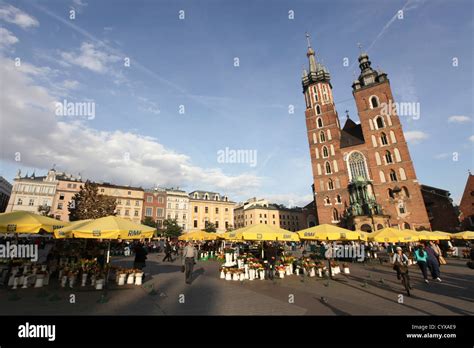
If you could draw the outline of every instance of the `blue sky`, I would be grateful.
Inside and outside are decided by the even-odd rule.
[[[331,73],[336,106],[341,117],[346,109],[357,120],[351,88],[357,68],[358,42],[369,52],[373,67],[381,67],[388,75],[397,102],[420,102],[421,116],[418,120],[401,118],[420,183],[450,190],[455,201],[460,200],[469,169],[473,169],[473,58],[472,54],[473,32],[472,2],[467,0],[439,1],[347,1],[199,1],[104,1],[71,0],[67,1],[0,1],[2,88],[3,99],[0,103],[2,132],[1,175],[11,181],[17,170],[42,173],[54,163],[56,168],[99,181],[111,181],[119,184],[179,186],[189,191],[199,189],[219,191],[238,201],[253,196],[266,197],[284,204],[306,204],[311,198],[312,175],[304,119],[304,100],[301,89],[301,68],[307,64],[305,32],[310,32],[318,60],[322,60]],[[64,99],[77,102],[92,101],[96,106],[96,118],[89,120],[79,117],[57,118],[51,104]],[[256,150],[258,162],[254,168],[248,164],[218,163],[216,152],[225,148]],[[14,58],[21,58],[21,67],[14,68]],[[70,9],[77,11],[75,20],[69,18]],[[400,9],[404,10],[402,19],[394,17]],[[453,67],[453,57],[459,61],[458,67]],[[179,11],[184,11],[185,19],[179,19]],[[130,68],[122,64],[128,56]],[[179,114],[180,105],[184,105],[185,113]],[[294,114],[288,112],[290,104],[294,106]],[[347,56],[350,67],[342,65]],[[294,19],[289,19],[289,11],[294,11]],[[458,153],[457,161],[453,161],[453,152]],[[18,152],[22,160],[14,161]],[[236,56],[241,64],[234,66]]]

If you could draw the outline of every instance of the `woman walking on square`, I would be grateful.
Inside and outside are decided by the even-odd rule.
[[[424,248],[423,244],[420,244],[414,254],[415,254],[415,258],[420,269],[422,273],[425,283],[429,283],[428,279],[427,268],[428,268],[427,263],[428,255]]]
[[[425,245],[425,249],[428,255],[427,261],[427,265],[430,270],[433,279],[438,281],[441,282],[440,275],[439,263],[438,258],[438,254],[431,248],[430,244],[426,243]]]

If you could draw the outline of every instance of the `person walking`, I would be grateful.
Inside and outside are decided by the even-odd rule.
[[[194,247],[194,246],[192,242],[188,242],[185,247],[183,251],[183,264],[185,272],[185,280],[186,284],[191,284],[192,276],[194,265],[196,263],[197,259],[197,251]]]
[[[162,262],[166,262],[164,261],[168,260],[172,262],[173,262],[172,255],[171,256],[172,248],[169,242],[170,241],[167,241],[165,247],[165,256],[162,261]]]
[[[425,248],[426,251],[428,255],[427,260],[427,265],[430,270],[433,279],[438,281],[441,282],[439,265],[438,256],[438,255],[430,245],[430,244],[426,243]]]
[[[425,283],[429,283],[428,279],[427,268],[428,268],[427,263],[428,255],[424,248],[423,244],[420,244],[414,253],[415,257],[415,259],[422,273]]]
[[[142,270],[146,265],[145,260],[146,262],[147,256],[147,252],[146,250],[140,242],[135,248],[134,251],[135,253],[134,268]]]

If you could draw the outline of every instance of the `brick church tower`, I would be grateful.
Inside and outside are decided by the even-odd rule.
[[[339,117],[335,107],[329,73],[326,67],[316,61],[315,52],[311,46],[308,35],[308,47],[309,71],[303,70],[302,82],[306,105],[305,115],[314,183],[315,202],[319,223],[335,224],[352,229],[372,231],[389,226],[414,229],[429,229],[429,221],[413,165],[399,119],[394,108],[394,102],[388,78],[385,73],[372,69],[368,54],[362,53],[359,57],[360,77],[351,85],[360,120],[359,125],[350,119],[348,114],[344,127],[340,127]]]

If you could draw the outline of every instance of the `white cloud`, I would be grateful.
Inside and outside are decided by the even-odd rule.
[[[73,0],[73,4],[79,7],[84,7],[88,6],[88,3],[83,2],[80,0]]]
[[[2,49],[10,46],[15,44],[19,41],[17,37],[12,34],[9,30],[0,27],[0,49]]]
[[[469,141],[474,142],[474,135],[472,135],[469,137]]]
[[[303,207],[310,203],[313,199],[312,194],[301,195],[290,193],[284,194],[271,194],[267,195],[263,198],[267,199],[270,203],[282,204],[288,207],[294,206]]]
[[[253,190],[261,185],[261,178],[251,173],[243,173],[231,176],[224,173],[218,168],[203,168],[193,164],[188,156],[176,152],[159,143],[157,139],[130,132],[118,130],[113,131],[93,129],[85,120],[63,120],[54,115],[55,96],[50,90],[37,84],[36,79],[43,69],[30,66],[26,72],[15,68],[12,60],[0,56],[0,75],[5,86],[0,95],[0,103],[2,110],[0,121],[3,129],[8,130],[10,136],[1,138],[2,159],[13,162],[15,153],[21,153],[21,165],[28,167],[46,168],[55,163],[63,170],[74,173],[81,172],[83,177],[98,181],[110,181],[119,184],[128,184],[150,186],[158,183],[163,186],[198,187],[207,187],[236,196],[240,191]],[[99,108],[96,112],[96,118],[101,117]]]
[[[66,80],[62,83],[62,87],[69,90],[73,89],[77,89],[79,86],[80,85],[78,81],[74,80]]]
[[[450,156],[452,155],[448,153],[441,153],[434,156],[435,159],[445,159],[449,157]]]
[[[158,104],[152,101],[147,98],[143,97],[138,97],[139,103],[140,101],[139,109],[143,111],[151,113],[156,115],[160,114],[160,110],[159,109]]]
[[[99,48],[93,44],[88,42],[83,42],[81,45],[80,52],[75,53],[73,52],[61,52],[61,57],[68,63],[82,67],[98,73],[104,73],[112,70],[110,65],[120,60],[118,56],[99,50]]]
[[[420,143],[421,141],[425,140],[430,136],[426,133],[421,131],[408,131],[404,133],[406,141],[411,143],[414,144]]]
[[[5,4],[0,4],[0,19],[1,19],[7,22],[15,24],[19,26],[24,29],[31,27],[35,27],[39,26],[38,20],[19,9],[11,5]]]
[[[461,115],[453,115],[448,118],[448,122],[453,123],[464,123],[471,122],[471,118],[467,116]]]

